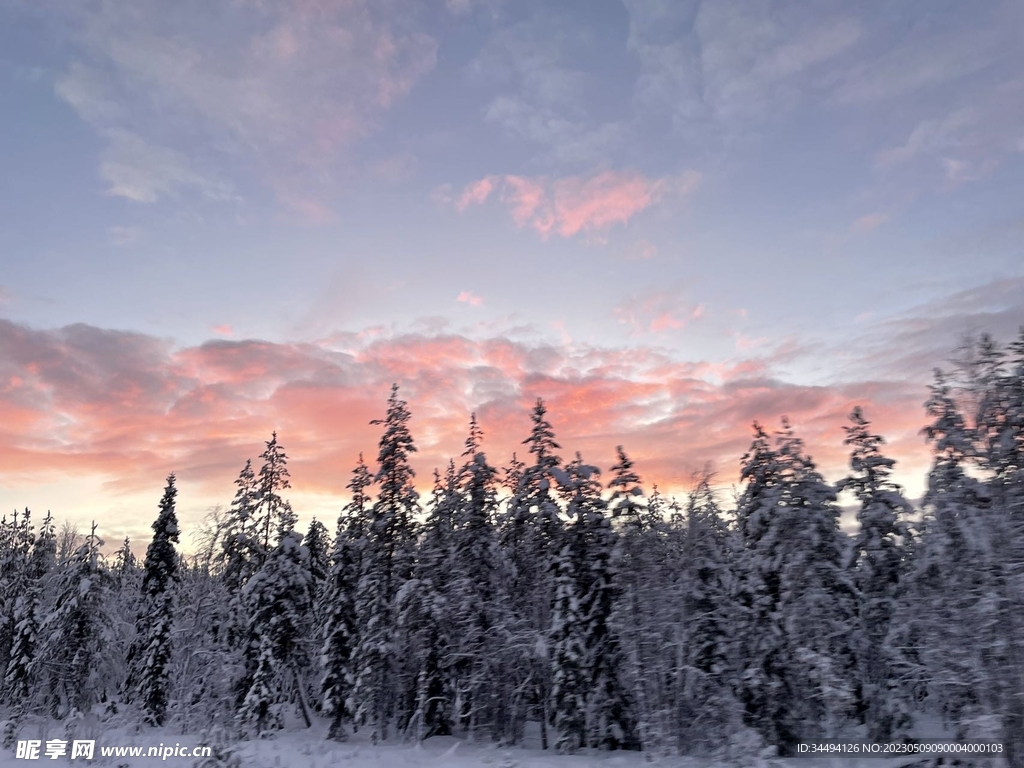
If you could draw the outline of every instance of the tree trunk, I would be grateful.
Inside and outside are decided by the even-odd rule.
[[[293,681],[295,688],[298,700],[300,712],[307,728],[312,727],[312,719],[304,688],[301,682],[299,674],[293,667],[292,672]]]

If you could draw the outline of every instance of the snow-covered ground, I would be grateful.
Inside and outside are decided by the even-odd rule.
[[[896,768],[921,761],[917,759],[812,758],[763,760],[757,758],[725,764],[709,759],[670,757],[656,758],[637,752],[592,752],[573,755],[562,755],[534,748],[502,748],[487,744],[471,743],[455,737],[434,737],[417,746],[401,742],[373,746],[361,733],[341,745],[325,739],[326,723],[317,723],[312,729],[281,732],[277,738],[261,741],[245,741],[232,745],[237,768],[460,768],[723,768],[835,768]],[[104,757],[99,754],[99,747],[172,745],[193,746],[198,742],[194,736],[180,736],[167,729],[147,729],[136,733],[111,730],[81,735],[96,739],[96,755],[92,761],[71,760],[66,756],[50,759],[41,753],[37,760],[17,759],[14,749],[0,750],[0,768],[36,765],[87,765],[133,768],[161,765],[180,767],[204,765],[191,757]],[[63,735],[55,727],[54,732],[27,735],[31,737],[59,738]],[[999,763],[978,760],[974,765],[998,767]],[[231,762],[211,763],[209,767],[230,766]]]

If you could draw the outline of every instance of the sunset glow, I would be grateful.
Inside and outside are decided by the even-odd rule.
[[[922,406],[933,367],[948,367],[962,336],[984,331],[1008,341],[1024,322],[1024,119],[1024,5],[1012,1],[953,5],[598,1],[579,4],[466,0],[412,4],[358,0],[61,3],[15,0],[0,11],[0,90],[5,118],[0,140],[0,498],[5,512],[26,506],[84,526],[102,515],[105,540],[146,539],[164,478],[175,472],[182,529],[191,530],[210,506],[230,503],[239,471],[276,431],[289,456],[294,510],[333,524],[360,451],[372,458],[392,382],[410,405],[419,491],[428,493],[433,471],[461,452],[471,412],[477,413],[489,461],[503,467],[528,433],[530,405],[542,397],[563,454],[609,468],[622,444],[648,489],[679,494],[708,462],[727,495],[757,420],[773,430],[786,415],[829,481],[847,471],[842,427],[857,404],[885,439],[909,498],[920,497],[929,461]]]

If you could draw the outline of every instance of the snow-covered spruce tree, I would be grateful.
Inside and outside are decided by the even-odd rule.
[[[260,457],[263,461],[256,483],[256,501],[255,518],[258,528],[257,534],[263,551],[269,553],[276,543],[273,537],[274,532],[290,531],[294,530],[297,518],[289,503],[281,495],[282,491],[290,488],[290,474],[287,468],[287,457],[283,447],[277,441],[277,434],[274,430],[271,441],[266,442],[266,448]]]
[[[314,517],[310,523],[303,542],[309,553],[312,605],[311,625],[313,629],[312,636],[322,638],[326,611],[326,589],[330,570],[331,550],[330,536],[325,526]]]
[[[571,464],[567,480],[571,489],[567,511],[573,527],[578,529],[579,546],[574,564],[579,591],[586,665],[586,746],[603,749],[631,748],[637,746],[634,706],[622,679],[624,659],[618,636],[614,633],[612,614],[620,591],[617,553],[619,542],[607,504],[603,499],[598,468],[584,464],[577,453],[577,460]],[[629,463],[620,448],[620,462]],[[639,478],[631,478],[632,488]]]
[[[893,693],[892,652],[885,646],[905,565],[909,530],[903,518],[913,510],[891,478],[894,460],[881,454],[884,438],[871,432],[860,408],[856,406],[850,415],[851,425],[844,428],[847,436],[843,443],[851,448],[850,465],[853,473],[838,484],[838,491],[849,490],[855,495],[860,505],[857,514],[859,529],[854,539],[851,566],[858,593],[858,630],[856,637],[859,690],[859,707],[868,729],[868,738],[877,743],[887,742],[896,730],[903,730],[908,724],[906,716]]]
[[[518,490],[526,467],[525,463],[517,458],[517,452],[513,452],[507,467],[503,468],[503,478],[501,484],[510,495],[514,497]]]
[[[505,689],[508,679],[501,667],[503,645],[502,636],[508,625],[508,606],[500,580],[500,556],[494,523],[497,513],[496,480],[497,470],[489,465],[481,448],[482,432],[473,413],[463,455],[465,461],[458,476],[461,487],[453,534],[453,556],[449,619],[452,629],[457,718],[470,735],[489,730],[492,738],[501,738],[504,722],[499,710],[501,698],[511,693]]]
[[[136,633],[142,585],[143,570],[132,549],[130,537],[126,536],[121,546],[115,554],[113,564],[108,570],[113,601],[109,612],[113,628],[123,645],[123,655],[127,660],[136,641]],[[126,698],[131,698],[132,693],[129,689]],[[130,663],[126,671],[130,673]],[[126,686],[128,682],[126,674]]]
[[[809,731],[835,737],[854,715],[855,691],[851,683],[856,671],[856,658],[852,639],[856,626],[856,590],[846,565],[851,540],[839,527],[840,510],[836,504],[836,490],[826,483],[785,419],[778,445],[793,491],[788,503],[803,511],[803,516],[797,515],[799,545],[789,567],[783,574],[783,582],[791,598],[782,602],[786,612],[785,626],[789,642],[795,651],[799,695],[804,696],[806,723],[817,723]]]
[[[114,563],[111,569],[111,574],[119,589],[123,580],[132,578],[138,568],[138,563],[131,546],[130,537],[126,536],[114,557]]]
[[[611,620],[616,633],[622,639],[624,660],[620,672],[634,707],[636,746],[651,753],[665,750],[660,725],[656,721],[662,708],[660,692],[663,687],[664,674],[659,664],[668,638],[655,616],[676,604],[675,591],[667,587],[675,562],[668,557],[662,522],[656,525],[652,517],[659,516],[659,497],[655,491],[650,500],[645,500],[640,478],[633,469],[634,463],[618,445],[616,463],[611,469],[609,511],[620,535],[613,561],[619,586]],[[663,600],[663,594],[673,593],[671,600]]]
[[[942,575],[951,583],[959,583],[969,612],[962,617],[961,631],[971,630],[976,659],[963,658],[963,651],[946,655],[946,662],[959,657],[974,691],[966,696],[966,711],[951,718],[968,738],[1003,738],[1009,764],[1024,764],[1024,701],[1019,693],[1024,685],[1024,625],[1019,618],[1024,607],[1024,438],[1024,330],[1020,339],[1005,352],[988,337],[981,338],[974,353],[978,367],[968,379],[967,390],[956,391],[956,399],[975,403],[975,426],[969,431],[974,451],[963,450],[967,478],[957,482],[957,490],[947,478],[935,495],[934,518],[926,517],[926,522],[949,526],[949,510],[942,516],[940,506],[952,507],[971,558],[971,568],[953,566]],[[929,431],[939,453],[945,439],[943,423],[952,421],[940,416],[951,409],[942,393],[934,390],[927,406],[936,422]],[[941,606],[935,606],[934,612],[941,616]],[[954,422],[948,431],[956,435]],[[947,444],[945,454],[953,453]]]
[[[87,714],[100,698],[112,692],[120,677],[117,665],[119,660],[111,658],[107,651],[113,643],[109,630],[109,596],[108,575],[100,568],[99,553],[100,541],[93,523],[92,530],[57,575],[55,602],[40,626],[38,651],[32,667],[38,686],[34,692],[40,705],[53,717],[64,718],[76,713]]]
[[[307,644],[311,611],[311,580],[308,551],[301,543],[301,535],[294,531],[295,517],[286,501],[279,508],[288,511],[277,516],[276,545],[261,568],[243,587],[243,596],[248,609],[248,659],[255,659],[255,664],[247,669],[247,688],[238,716],[239,723],[252,735],[261,737],[283,724],[283,706],[295,701],[307,727],[313,724],[303,678],[310,662]]]
[[[15,615],[18,605],[27,585],[28,577],[27,572],[29,556],[34,540],[34,533],[31,521],[31,513],[27,508],[21,515],[16,509],[10,521],[5,516],[0,523],[0,681],[3,680],[10,661],[16,629],[17,619]]]
[[[31,522],[31,514],[27,507],[21,517],[15,511],[10,528],[3,533],[0,555],[3,591],[3,615],[2,620],[5,651],[5,663],[0,670],[0,700],[15,705],[17,710],[26,703],[29,691],[30,669],[35,650],[39,619],[40,581],[44,573],[36,556],[36,537]]]
[[[436,735],[450,735],[453,726],[454,674],[452,667],[449,609],[450,585],[454,556],[454,521],[459,499],[459,491],[454,462],[450,462],[444,480],[435,469],[435,484],[425,523],[422,527],[418,552],[412,579],[404,584],[397,595],[398,620],[404,649],[402,656],[416,673],[415,702],[409,727],[418,741]]]
[[[1001,722],[1001,736],[1009,764],[1024,764],[1024,698],[1018,694],[1024,687],[1024,622],[1020,619],[1024,611],[1024,327],[1019,336],[1004,352],[990,337],[983,336],[979,343],[978,356],[981,368],[976,387],[977,410],[974,433],[976,464],[985,482],[990,503],[981,509],[981,526],[986,534],[982,558],[978,564],[984,573],[985,595],[974,605],[978,615],[979,639],[988,640],[983,656],[986,668],[986,706]]]
[[[174,544],[180,540],[175,507],[177,491],[173,472],[168,478],[159,506],[159,514],[152,526],[154,535],[148,547],[144,563],[140,605],[136,621],[136,638],[128,654],[129,673],[126,687],[130,695],[143,710],[145,722],[151,725],[159,726],[164,724],[168,705],[169,669],[171,660],[175,589],[178,579],[178,561]]]
[[[24,589],[16,600],[13,616],[13,638],[10,658],[3,683],[4,700],[14,706],[15,717],[22,716],[31,704],[31,694],[35,687],[38,668],[35,662],[38,649],[40,625],[43,619],[42,612],[46,589],[55,564],[56,538],[52,515],[48,512],[33,543],[28,559]]]
[[[696,483],[687,500],[681,551],[682,625],[679,635],[682,645],[674,666],[674,696],[679,717],[676,727],[679,752],[691,754],[709,754],[727,742],[742,724],[741,708],[734,694],[735,681],[734,672],[738,666],[735,632],[739,617],[731,598],[734,589],[733,562],[736,550],[734,535],[726,523],[711,486],[713,475],[706,470],[695,478]]]
[[[236,674],[233,684],[236,713],[247,695],[252,682],[251,677],[256,667],[259,650],[248,630],[250,619],[247,602],[243,597],[243,588],[266,561],[268,553],[263,543],[262,527],[258,513],[260,491],[251,460],[247,460],[235,482],[236,490],[225,520],[218,563],[220,579],[225,589],[227,604],[224,627],[226,646],[222,648],[245,670]],[[222,647],[216,639],[210,638],[214,647]]]
[[[648,522],[646,513],[647,507],[643,500],[643,493],[639,476],[634,470],[635,463],[627,456],[621,445],[616,447],[617,463],[611,468],[612,478],[608,484],[608,489],[611,493],[608,504],[611,517],[624,533],[634,530],[642,530]]]
[[[415,673],[396,656],[399,642],[395,601],[398,590],[411,578],[415,555],[415,536],[414,517],[419,511],[418,494],[413,485],[414,473],[409,463],[409,455],[417,450],[407,424],[411,418],[406,402],[399,398],[397,384],[392,387],[385,418],[370,423],[385,426],[379,443],[378,470],[374,478],[380,489],[367,521],[356,600],[356,613],[359,623],[359,638],[355,655],[356,678],[353,694],[357,724],[370,723],[373,741],[386,739],[391,719],[411,716],[411,706],[415,699]]]
[[[1000,380],[1005,405],[999,453],[992,459],[986,459],[986,468],[994,475],[990,485],[999,515],[996,528],[993,574],[1001,600],[995,620],[997,633],[1006,641],[998,662],[1005,672],[1000,674],[1001,685],[996,691],[996,709],[1004,711],[1002,739],[1006,749],[1008,765],[1024,765],[1024,698],[1016,694],[1024,688],[1024,592],[1024,326],[1010,346],[1007,375]]]
[[[985,714],[982,692],[987,682],[982,657],[987,639],[979,631],[975,610],[978,600],[985,596],[984,569],[977,566],[986,555],[985,532],[982,524],[982,510],[991,502],[983,483],[969,474],[970,459],[974,452],[970,431],[954,398],[951,384],[943,373],[937,370],[926,406],[931,422],[924,431],[933,446],[934,462],[929,476],[919,543],[913,549],[913,564],[898,620],[893,622],[894,645],[901,649],[898,670],[906,691],[918,700],[927,692],[927,702],[962,738],[968,734],[971,721]]]
[[[854,627],[855,590],[844,566],[847,543],[839,527],[834,490],[825,483],[784,418],[774,449],[769,448],[766,433],[755,423],[755,438],[740,475],[746,483],[736,515],[743,535],[741,604],[747,609],[741,656],[746,663],[742,696],[750,723],[785,755],[801,740],[833,736],[851,714],[855,696],[851,682],[854,664],[849,638]]]
[[[237,507],[241,512],[247,503],[253,505],[251,534],[260,567],[241,586],[241,590],[234,602],[233,625],[242,642],[244,674],[236,681],[236,694],[239,705],[238,721],[251,733],[262,735],[280,723],[280,718],[261,719],[252,717],[252,710],[246,710],[243,701],[252,701],[251,690],[263,652],[260,635],[264,631],[257,613],[264,614],[280,601],[289,602],[292,612],[277,616],[278,632],[271,640],[271,653],[275,663],[274,678],[279,697],[291,699],[297,696],[301,712],[307,724],[311,723],[302,674],[308,666],[309,656],[305,644],[297,641],[308,636],[311,606],[308,552],[301,544],[301,536],[293,531],[298,518],[281,492],[290,487],[287,457],[274,432],[261,457],[263,463],[257,477],[251,479],[245,469],[238,480]],[[302,582],[305,577],[305,587],[289,598],[283,596],[284,582]],[[282,643],[290,649],[295,647],[296,657],[283,650]],[[280,636],[294,634],[295,640],[282,640]],[[293,540],[285,546],[281,546],[285,537]]]
[[[257,518],[258,488],[251,460],[247,461],[235,482],[237,490],[229,510],[222,539],[222,551],[219,556],[222,577],[231,595],[237,595],[241,588],[263,563],[265,552],[261,544]]]
[[[736,615],[732,601],[732,539],[709,487],[709,473],[697,475],[686,505],[663,497],[655,484],[646,503],[630,460],[621,452],[609,488],[615,488],[610,503],[614,519],[622,521],[615,562],[621,588],[612,619],[624,647],[623,679],[635,709],[636,743],[646,752],[663,755],[709,753],[737,730],[739,705],[733,694],[730,676],[735,663]]]
[[[352,495],[350,503],[344,508],[338,519],[325,602],[327,611],[321,659],[323,674],[321,683],[322,711],[332,717],[328,738],[338,741],[347,740],[345,725],[353,720],[354,706],[351,698],[355,679],[355,666],[354,657],[358,636],[355,598],[358,585],[363,538],[371,503],[367,490],[374,483],[361,454],[347,486]]]
[[[783,638],[778,627],[777,606],[779,599],[778,577],[769,571],[777,557],[774,552],[766,552],[770,527],[783,498],[782,471],[781,463],[768,435],[761,425],[755,422],[752,445],[742,460],[740,481],[745,483],[736,509],[736,524],[741,546],[737,561],[736,601],[741,613],[739,660],[744,664],[738,676],[741,682],[739,693],[749,725],[757,729],[768,743],[778,743],[784,727],[778,722],[785,717],[790,693],[786,688]]]
[[[513,733],[518,735],[525,719],[540,720],[542,745],[547,748],[546,726],[550,718],[547,709],[550,699],[550,660],[545,649],[551,626],[551,610],[554,587],[555,560],[561,553],[563,521],[554,492],[558,484],[552,471],[561,467],[562,460],[555,452],[559,449],[543,402],[539,397],[531,413],[532,430],[522,444],[527,445],[534,462],[514,471],[519,477],[518,485],[509,502],[502,532],[502,543],[510,562],[511,570],[510,596],[517,621],[509,640],[519,657],[515,667],[525,679],[517,680]]]
[[[269,633],[264,633],[255,638],[255,665],[249,677],[250,682],[236,716],[239,726],[246,732],[259,738],[267,737],[275,731],[283,728],[284,722],[281,704],[281,686],[280,673],[273,649],[273,641]]]
[[[547,409],[539,397],[530,415],[533,425],[530,436],[523,441],[533,458],[533,464],[525,466],[522,471],[515,495],[511,501],[508,538],[514,549],[522,550],[518,555],[531,567],[561,548],[560,532],[563,525],[559,508],[552,493],[558,483],[552,471],[561,467],[561,458],[554,452],[561,448],[555,440],[551,425],[546,419]]]
[[[555,734],[555,748],[561,752],[571,753],[584,746],[587,733],[586,713],[587,663],[584,620],[581,610],[576,564],[582,545],[582,532],[574,524],[559,534],[562,545],[551,562],[554,580],[554,596],[551,612],[550,639],[550,667],[551,671],[550,704],[551,723]]]

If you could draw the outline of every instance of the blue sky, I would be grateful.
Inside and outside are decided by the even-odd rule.
[[[55,506],[70,517],[113,508],[132,530],[135,507],[153,508],[165,473],[176,468],[193,512],[230,497],[232,477],[276,427],[295,463],[297,499],[323,516],[335,507],[358,449],[372,453],[374,433],[360,424],[380,415],[390,381],[399,380],[422,429],[421,481],[459,445],[469,410],[478,409],[501,462],[528,429],[524,405],[544,395],[567,449],[606,465],[619,441],[635,452],[647,477],[673,488],[707,459],[731,482],[753,417],[773,424],[785,412],[833,477],[842,470],[841,423],[852,404],[863,403],[904,464],[907,489],[919,493],[928,453],[917,431],[930,368],[944,364],[964,333],[987,330],[1007,340],[1024,321],[1022,173],[1024,169],[1024,5],[1012,2],[572,2],[289,0],[9,2],[0,11],[0,339],[0,379],[10,416],[4,441],[17,455],[0,487],[6,506]],[[324,412],[305,413],[311,398],[287,395],[315,386]]]

